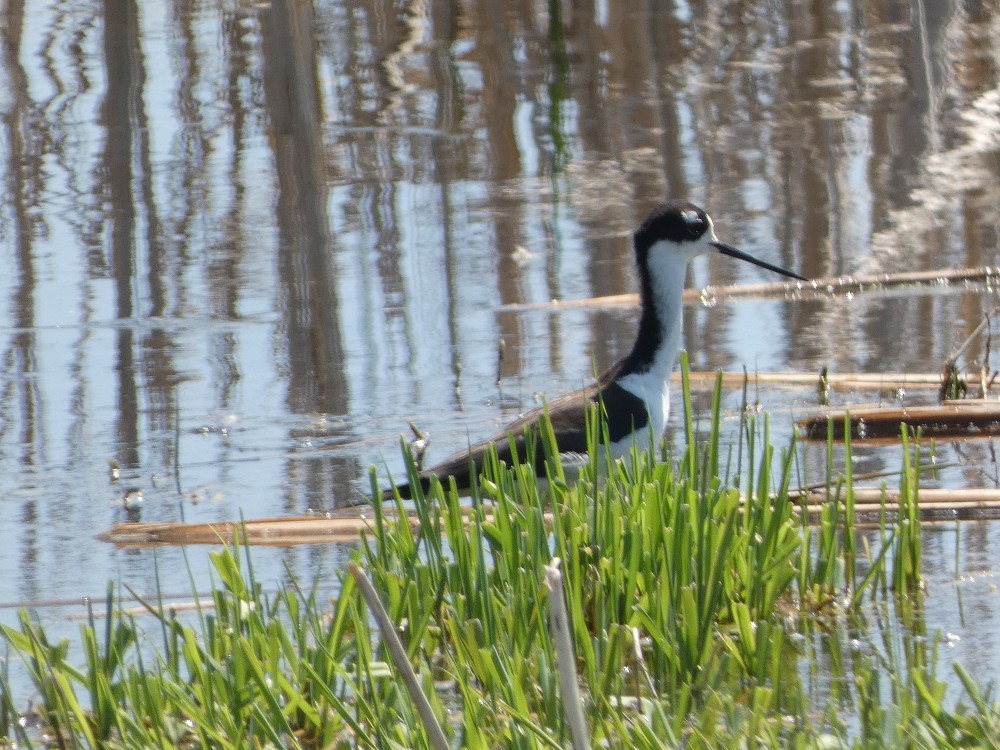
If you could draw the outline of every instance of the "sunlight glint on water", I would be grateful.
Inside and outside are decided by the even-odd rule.
[[[813,277],[859,272],[971,267],[997,263],[996,94],[996,15],[945,5],[931,7],[918,34],[909,3],[845,3],[833,8],[723,5],[656,10],[649,17],[609,3],[550,20],[548,3],[427,5],[399,10],[378,3],[200,4],[195,10],[165,1],[129,4],[106,16],[89,2],[41,3],[3,17],[0,159],[6,185],[0,203],[0,509],[0,604],[56,599],[74,603],[37,612],[67,633],[82,596],[102,596],[109,577],[151,591],[185,592],[189,577],[179,550],[115,550],[94,536],[135,516],[145,521],[203,521],[328,512],[365,484],[369,463],[400,471],[397,442],[410,420],[432,437],[427,460],[441,458],[548,396],[576,387],[629,349],[635,311],[618,309],[512,312],[503,305],[580,299],[635,291],[629,232],[665,196],[692,198],[710,209],[724,242]],[[688,308],[683,332],[695,369],[934,373],[996,303],[996,291],[955,285],[806,300],[764,299]],[[960,637],[946,647],[987,678],[999,672],[986,634],[996,606],[992,564],[999,538],[992,523],[928,531],[927,566],[936,625]],[[995,487],[1000,483],[992,442],[972,441],[937,448],[945,469],[926,486]],[[260,579],[283,580],[283,561],[303,576],[339,570],[344,550],[261,551]],[[772,441],[786,445],[793,417],[817,402],[813,389],[767,388],[749,394],[772,414]],[[696,286],[769,280],[763,272],[712,258],[691,272]],[[898,467],[898,449],[855,445],[856,472]],[[895,393],[833,393],[834,403],[894,401]],[[188,555],[198,587],[209,585],[203,549]],[[726,423],[736,432],[740,394],[726,395]],[[801,448],[811,469],[822,468],[822,446]],[[129,512],[121,498],[137,489],[144,501]],[[904,403],[933,400],[933,391],[909,391]],[[966,357],[976,367],[985,351],[978,342]],[[109,458],[123,467],[120,480],[110,481]],[[694,407],[705,414],[710,397],[700,393]]]

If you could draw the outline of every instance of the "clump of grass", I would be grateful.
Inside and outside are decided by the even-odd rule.
[[[554,642],[549,632],[545,566],[560,557],[567,612],[593,746],[630,748],[748,746],[912,746],[919,737],[943,747],[999,742],[1000,708],[962,670],[956,671],[969,705],[946,703],[933,638],[923,631],[919,516],[915,513],[917,472],[904,469],[904,496],[893,529],[884,527],[863,576],[858,564],[858,531],[853,527],[851,463],[828,483],[827,506],[815,528],[802,517],[790,485],[795,443],[777,455],[769,444],[767,419],[747,421],[738,461],[750,467],[731,479],[724,475],[720,385],[716,387],[708,435],[698,437],[685,387],[685,447],[677,460],[652,460],[652,452],[636,451],[599,481],[601,420],[591,423],[591,461],[578,483],[567,483],[549,430],[539,435],[547,455],[548,491],[542,492],[530,465],[501,466],[494,455],[468,501],[453,487],[434,483],[426,494],[413,482],[417,526],[378,505],[355,561],[372,579],[435,717],[455,747],[554,748],[568,744]],[[235,545],[212,555],[217,582],[211,599],[193,618],[181,619],[160,602],[145,603],[156,624],[156,650],[139,648],[149,638],[132,615],[113,604],[81,626],[80,646],[51,642],[27,613],[2,635],[27,668],[51,739],[39,742],[16,729],[13,700],[4,691],[2,727],[23,746],[110,747],[430,748],[432,740],[378,637],[352,577],[345,574],[332,602],[295,583],[267,594],[253,568],[251,555]],[[919,443],[903,444],[908,457]]]

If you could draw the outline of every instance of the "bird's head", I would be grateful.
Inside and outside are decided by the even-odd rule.
[[[704,253],[715,252],[745,261],[791,278],[806,281],[805,277],[758,259],[718,240],[711,217],[701,208],[689,202],[669,202],[658,205],[635,233],[635,247],[641,267],[646,267],[653,255],[660,256],[667,253],[674,258],[679,257],[686,262]]]

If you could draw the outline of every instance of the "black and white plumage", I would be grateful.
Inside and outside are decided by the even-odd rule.
[[[670,379],[681,343],[682,297],[689,261],[709,251],[724,254],[804,282],[805,277],[754,258],[717,239],[712,220],[701,208],[687,202],[660,203],[634,234],[634,247],[640,279],[641,316],[636,340],[629,354],[602,374],[594,385],[561,396],[536,409],[531,410],[489,438],[455,454],[420,474],[421,483],[426,488],[435,476],[443,482],[453,476],[460,488],[471,485],[470,469],[479,472],[490,443],[496,445],[498,457],[510,466],[512,439],[521,460],[525,461],[526,430],[536,438],[535,468],[543,474],[542,442],[538,437],[538,422],[547,407],[560,454],[585,454],[587,450],[586,413],[597,400],[604,404],[612,458],[628,454],[634,442],[639,449],[648,448],[650,434],[658,441],[668,421]],[[404,498],[412,493],[407,484],[397,487]]]

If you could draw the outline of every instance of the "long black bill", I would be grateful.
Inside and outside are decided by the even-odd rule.
[[[734,258],[745,261],[785,276],[803,281],[809,281],[806,277],[760,260],[724,243],[715,241],[710,244],[721,253]]]

